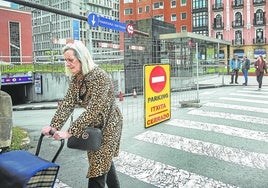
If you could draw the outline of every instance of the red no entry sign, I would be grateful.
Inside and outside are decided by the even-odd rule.
[[[150,74],[150,78],[149,76],[150,82],[150,86],[153,91],[157,93],[161,92],[165,87],[167,78],[166,77],[166,73],[163,67],[159,66],[157,66],[153,68]]]

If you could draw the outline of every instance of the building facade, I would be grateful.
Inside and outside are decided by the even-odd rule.
[[[27,63],[31,63],[33,58],[32,49],[32,41],[31,12],[23,11],[2,6],[0,6],[0,35],[0,62],[12,63],[15,64],[23,62]]]
[[[152,18],[169,23],[173,24],[176,28],[176,32],[188,31],[188,32],[192,30],[191,7],[191,1],[183,0],[177,1],[179,0],[150,0],[149,2],[146,0],[120,0],[120,20],[124,22],[135,21],[146,19],[152,19]]]
[[[207,0],[192,0],[193,24],[193,32],[206,35],[212,37],[232,42],[230,49],[225,48],[220,51],[220,56],[225,57],[228,53],[231,56],[226,58],[229,59],[235,54],[237,54],[241,57],[246,54],[251,60],[255,60],[259,54],[263,55],[265,58],[268,50],[267,38],[268,36],[268,27],[267,23],[266,12],[268,9],[268,5],[267,0],[215,0],[211,1]]]
[[[73,40],[79,40],[83,41],[93,54],[93,56],[96,61],[102,59],[111,59],[112,57],[120,55],[119,44],[119,32],[109,29],[97,26],[98,27],[91,27],[87,22],[54,13],[32,8],[19,6],[20,8],[30,10],[32,14],[33,40],[35,61],[40,62],[51,61],[60,61],[62,47],[67,43]],[[113,0],[109,1],[103,0],[92,0],[88,1],[80,0],[75,1],[67,0],[52,0],[48,1],[44,0],[31,0],[31,2],[79,15],[87,17],[91,13],[108,18],[112,20],[119,20],[119,0]]]

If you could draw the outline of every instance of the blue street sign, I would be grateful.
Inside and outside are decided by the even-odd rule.
[[[96,14],[92,13],[91,12],[88,16],[88,20],[87,20],[89,25],[93,27],[97,27],[99,23],[99,18]]]
[[[126,32],[126,24],[121,22],[109,19],[98,15],[94,13],[90,13],[88,16],[88,20],[87,20],[89,25],[93,27],[95,27],[99,26],[107,28],[118,31],[122,32]]]
[[[126,24],[124,23],[113,20],[103,17],[99,16],[99,26],[107,28],[118,31],[125,32],[126,32]]]

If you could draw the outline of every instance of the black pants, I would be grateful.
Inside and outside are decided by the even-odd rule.
[[[238,79],[238,73],[239,69],[233,69],[232,72],[231,79],[231,83],[233,83],[234,79],[235,76],[235,83],[237,83]]]
[[[89,178],[88,181],[88,188],[105,188],[105,184],[107,183],[108,188],[120,188],[119,180],[118,179],[115,168],[113,161],[110,168],[110,169],[107,173],[101,176],[93,178]]]
[[[257,74],[257,81],[260,89],[262,86],[262,82],[264,74],[264,72],[260,72],[258,76]]]

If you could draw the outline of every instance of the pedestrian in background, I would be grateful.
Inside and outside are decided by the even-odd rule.
[[[254,64],[254,66],[256,69],[256,76],[258,84],[258,90],[261,90],[263,77],[264,76],[264,72],[267,73],[267,68],[266,61],[264,60],[262,55],[259,55],[257,60]]]
[[[243,56],[242,65],[242,70],[244,77],[244,81],[243,85],[247,86],[248,80],[248,71],[250,68],[250,61],[247,57],[246,55]]]
[[[235,54],[233,59],[231,60],[230,65],[231,71],[232,69],[231,76],[231,80],[230,84],[233,84],[234,82],[234,76],[235,78],[235,84],[238,84],[238,76],[239,70],[241,66],[241,60],[239,59],[237,54]]]
[[[105,127],[103,129],[103,139],[100,148],[96,151],[87,151],[89,166],[87,175],[89,188],[105,188],[106,183],[109,188],[118,188],[120,187],[113,161],[114,157],[118,156],[122,129],[123,119],[120,110],[115,101],[113,82],[108,74],[94,63],[90,53],[83,43],[79,41],[75,41],[74,43],[68,44],[64,47],[63,52],[64,58],[66,62],[66,74],[71,76],[71,81],[67,92],[62,102],[58,107],[51,121],[50,126],[43,127],[42,132],[43,134],[48,135],[51,130],[55,132],[53,136],[56,140],[60,140],[74,136],[78,137],[83,131],[88,126],[100,127],[107,120]],[[63,126],[77,105],[85,109],[79,117],[70,124],[68,130],[61,130]]]

